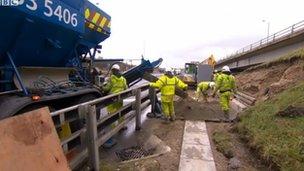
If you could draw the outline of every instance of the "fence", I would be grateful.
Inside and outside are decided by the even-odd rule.
[[[154,106],[156,92],[151,87],[148,91],[149,86],[147,84],[127,90],[116,94],[110,95],[77,105],[57,111],[51,113],[51,115],[57,128],[69,123],[77,121],[85,121],[77,125],[77,130],[74,130],[70,136],[60,141],[65,154],[71,153],[73,150],[77,149],[78,153],[69,162],[71,169],[75,169],[88,158],[90,166],[95,170],[99,170],[99,147],[114,135],[130,121],[135,118],[136,130],[139,130],[141,126],[141,111],[150,105],[152,100],[152,106]],[[115,101],[128,98],[134,97],[136,98],[129,103],[124,105],[121,109],[114,113],[99,118],[100,110]],[[115,122],[118,121],[120,116],[124,116],[124,120],[112,129],[106,132],[103,132],[104,129]],[[71,148],[76,139],[79,140],[76,144],[77,148]]]
[[[268,36],[267,37],[262,39],[243,48],[228,56],[227,56],[223,59],[218,61],[218,64],[223,63],[233,58],[236,58],[245,54],[252,52],[270,45],[281,41],[295,36],[300,34],[304,32],[304,21],[301,21],[278,32]]]

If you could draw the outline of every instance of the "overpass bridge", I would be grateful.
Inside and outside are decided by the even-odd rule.
[[[215,69],[219,69],[226,65],[227,65],[234,71],[240,71],[252,66],[256,65],[276,59],[300,48],[304,48],[304,20],[292,25],[287,28],[280,31],[245,47],[239,50],[235,53],[217,62]]]

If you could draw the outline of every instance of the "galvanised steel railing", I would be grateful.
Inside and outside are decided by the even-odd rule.
[[[262,39],[243,48],[230,55],[225,57],[225,58],[220,60],[217,62],[218,64],[223,63],[230,60],[231,59],[236,58],[243,55],[260,49],[270,45],[281,41],[295,36],[299,34],[304,32],[304,20],[300,22],[299,22],[288,27],[267,37]]]
[[[129,89],[119,93],[110,95],[80,104],[56,111],[51,113],[51,115],[54,121],[56,128],[58,128],[68,123],[78,120],[82,121],[82,126],[78,126],[76,131],[75,129],[71,135],[61,140],[61,145],[66,155],[77,149],[77,153],[70,159],[69,163],[71,170],[79,167],[87,158],[92,170],[100,170],[99,155],[99,147],[103,144],[120,130],[129,122],[135,118],[136,130],[139,130],[141,126],[141,111],[146,108],[151,104],[153,108],[157,92],[146,84]],[[130,103],[124,104],[124,106],[115,113],[100,117],[100,110],[115,101],[122,99],[126,99],[129,98],[133,98]],[[81,141],[76,143],[76,147],[71,148],[70,145],[77,137]],[[120,123],[113,128],[111,125],[120,120]],[[110,130],[105,129],[106,127],[111,128]],[[123,116],[124,120],[119,119]]]

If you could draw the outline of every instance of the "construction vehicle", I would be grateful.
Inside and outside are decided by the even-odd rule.
[[[213,54],[205,60],[200,63],[203,64],[207,64],[210,65],[214,70],[214,68],[216,64],[215,58]]]
[[[196,86],[199,82],[204,81],[211,81],[213,77],[212,74],[214,65],[207,64],[196,62],[193,62],[189,63],[185,63],[185,68],[183,73],[179,76],[181,80],[190,86]]]
[[[189,86],[193,86],[196,85],[197,81],[197,67],[198,63],[192,62],[190,63],[185,63],[185,66],[184,73],[182,73],[180,77],[181,77],[182,81],[189,85]]]
[[[99,87],[100,83],[96,83],[95,75],[92,74],[94,62],[97,61],[96,56],[103,47],[99,44],[108,38],[111,32],[110,27],[111,17],[103,11],[91,3],[87,0],[21,0],[16,6],[0,7],[0,22],[1,20],[0,34],[0,120],[21,113],[47,105],[52,110],[56,110],[97,98],[106,95]],[[141,64],[123,73],[126,78],[129,85],[132,85],[140,80],[144,73],[160,65],[162,59],[152,62],[143,59]],[[104,79],[96,79],[101,81]]]

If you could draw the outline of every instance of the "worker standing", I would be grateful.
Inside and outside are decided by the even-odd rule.
[[[202,93],[203,95],[204,100],[207,104],[208,100],[208,90],[212,89],[212,91],[215,87],[215,83],[213,82],[200,82],[197,87],[196,94],[196,100],[198,101],[199,98]]]
[[[217,79],[220,74],[220,71],[216,70],[214,70],[213,73],[213,80],[215,83]]]
[[[177,87],[182,89],[185,90],[188,88],[188,85],[184,83],[179,79],[175,76],[174,76],[170,70],[166,70],[165,74],[158,79],[155,83],[150,83],[150,85],[151,87],[160,89],[161,93],[161,101],[162,111],[165,117],[166,123],[167,121],[168,124],[169,120],[174,121],[175,120],[174,103],[173,103],[175,92],[175,88]]]
[[[230,101],[230,99],[234,92],[235,94],[236,92],[236,88],[235,79],[233,75],[232,75],[229,67],[228,66],[224,66],[221,73],[216,79],[216,84],[215,89],[212,96],[215,97],[216,94],[219,89],[220,97],[220,104],[222,109],[225,114],[226,119],[230,119],[229,117],[229,113],[230,105],[229,107]]]
[[[120,71],[120,67],[118,64],[114,64],[111,70],[112,73],[110,78],[106,85],[103,88],[104,91],[109,92],[109,94],[113,94],[118,93],[127,89],[128,88],[126,80],[121,74]],[[123,104],[122,100],[120,100],[118,101],[113,103],[107,106],[108,113],[113,114],[111,113],[115,113],[118,110],[123,106]]]
[[[118,64],[114,64],[116,65],[113,65],[111,71],[112,73],[109,80],[105,86],[103,88],[104,91],[110,93],[108,94],[113,94],[118,93],[127,89],[128,88],[126,80],[121,74],[120,71],[120,67]],[[120,109],[123,105],[123,101],[124,100],[120,99],[119,100],[107,106],[107,111],[109,115],[113,114],[114,113]],[[110,139],[103,145],[106,147],[110,147],[114,145],[115,144],[112,139]],[[120,116],[119,120],[118,121],[119,123],[123,121],[124,118]],[[112,127],[115,127],[115,124],[113,124]]]

